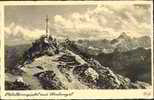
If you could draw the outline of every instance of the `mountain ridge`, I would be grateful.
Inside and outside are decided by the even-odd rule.
[[[138,48],[138,47],[151,48],[151,40],[149,36],[144,36],[131,38],[131,37],[127,35],[128,34],[124,32],[120,34],[117,38],[110,40],[105,39],[101,40],[79,40],[77,41],[78,45],[83,47],[90,48],[88,47],[95,48],[97,52],[98,50],[100,54],[102,52],[107,53],[111,53],[115,51],[115,50],[120,52],[124,52]],[[95,51],[95,50],[91,50],[94,51]]]
[[[12,82],[9,81],[9,77],[6,81],[6,88],[7,90],[11,90],[18,89],[16,90],[37,89],[45,89],[49,90],[56,89],[56,90],[63,89],[125,89],[134,88],[132,89],[139,88],[149,88],[150,86],[148,83],[140,82],[139,81],[133,82],[129,79],[120,75],[114,73],[110,68],[102,66],[99,62],[90,56],[88,55],[83,54],[78,48],[77,50],[77,46],[74,42],[67,39],[63,42],[59,43],[55,38],[44,36],[41,37],[41,38],[35,41],[32,45],[24,54],[21,58],[22,58],[19,64],[16,65],[12,70],[19,78],[14,78],[17,79]]]

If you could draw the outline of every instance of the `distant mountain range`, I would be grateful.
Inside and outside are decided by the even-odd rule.
[[[127,51],[120,51],[114,50],[113,52],[109,53],[105,53],[97,49],[98,50],[94,49],[96,50],[90,48],[90,49],[85,48],[87,47],[79,46],[77,42],[76,50],[75,48],[74,51],[77,50],[76,52],[81,56],[85,57],[89,59],[92,57],[93,58],[97,60],[102,65],[106,67],[108,67],[112,69],[115,73],[120,74],[124,76],[128,77],[133,81],[139,80],[144,81],[150,83],[151,83],[151,49],[149,48],[140,47]]]
[[[121,56],[125,58],[128,64],[136,64],[136,62],[142,63],[145,59],[149,59],[144,50],[125,53],[129,56],[122,56],[116,55],[114,60],[112,57],[107,57],[100,55],[95,56],[90,54],[83,49],[85,48],[80,48],[77,43],[68,39],[62,42],[58,42],[52,37],[43,36],[33,42],[32,45],[16,46],[10,47],[6,47],[5,52],[5,65],[6,63],[5,70],[5,90],[40,90],[44,89],[45,90],[57,90],[80,89],[142,89],[151,88],[150,84],[142,81],[134,80],[128,78],[123,76],[119,73],[115,72],[111,66],[104,66],[103,61],[111,63],[114,65],[118,65],[119,61],[117,59],[121,59]],[[144,67],[146,68],[146,62],[144,66],[144,63],[140,70],[140,66],[134,70],[133,67],[128,67],[133,70],[136,73],[140,73],[142,76],[144,72]],[[132,72],[128,70],[122,70],[121,74],[122,73],[129,72]],[[127,66],[123,64],[122,68]],[[141,54],[145,54],[145,56],[141,56]],[[138,54],[139,56],[139,61],[138,60]],[[123,63],[122,59],[120,62]],[[115,61],[116,64],[112,63]],[[139,54],[136,52],[140,52]],[[124,55],[126,54],[121,54]],[[109,63],[105,64],[106,65]],[[141,57],[141,61],[140,58]]]
[[[102,39],[104,40],[92,40],[94,41],[86,40],[81,40],[77,41],[78,49],[79,49],[83,52],[82,54],[86,55],[90,55],[94,57],[97,60],[104,66],[106,66],[110,68],[115,72],[124,76],[129,77],[132,81],[135,80],[139,80],[144,81],[150,83],[151,81],[151,41],[150,37],[146,36],[144,36],[136,38],[132,38],[125,33],[122,33],[120,36],[112,40]]]
[[[100,52],[99,53],[101,52],[106,53],[110,53],[114,51],[124,52],[135,49],[139,47],[143,47],[147,49],[151,47],[151,40],[149,36],[144,36],[136,38],[132,38],[129,36],[124,32],[120,35],[120,36],[112,40],[102,39],[104,40],[78,40],[77,42],[79,46],[83,47],[88,48],[89,53],[90,52],[95,52],[93,53],[98,52],[96,53]]]
[[[116,51],[111,53],[105,54],[107,53],[101,53],[96,56],[93,57],[100,62],[103,66],[107,66],[113,70],[114,72],[122,75],[126,77],[129,77],[132,81],[141,80],[139,81],[144,81],[150,83],[151,83],[151,49],[144,49],[143,47],[139,47],[139,48],[124,52],[118,52]]]

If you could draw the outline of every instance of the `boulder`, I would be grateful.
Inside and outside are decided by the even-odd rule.
[[[20,76],[18,77],[17,77],[15,81],[17,82],[21,82],[24,83],[24,81],[22,77]]]
[[[36,77],[40,80],[40,82],[42,85],[44,89],[49,90],[56,90],[65,89],[65,87],[63,85],[56,76],[56,74],[52,71],[43,71],[45,72],[41,72],[34,75]]]
[[[99,78],[99,74],[93,69],[89,67],[86,71],[85,69],[85,73],[84,71],[86,77],[90,77],[91,81],[95,81]]]
[[[14,82],[6,81],[5,82],[6,86],[5,84],[6,87],[4,88],[7,90],[31,90],[31,89],[30,85],[24,82],[22,77],[18,77]]]

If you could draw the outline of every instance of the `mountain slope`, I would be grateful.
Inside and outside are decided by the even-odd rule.
[[[102,65],[107,66],[113,70],[113,71],[122,75],[128,77],[133,81],[139,80],[142,81],[147,82],[151,84],[151,49],[138,48],[136,49],[125,52],[115,52],[107,54],[103,53],[98,54],[100,55],[95,56],[95,57]]]
[[[135,49],[139,47],[147,48],[151,48],[151,40],[149,36],[144,36],[136,38],[132,38],[129,36],[124,32],[120,34],[120,36],[112,40],[105,40],[107,39],[99,40],[78,40],[77,42],[79,46],[88,48],[87,51],[92,54],[92,53],[97,55],[99,53],[111,53],[115,51],[124,52],[125,52]]]
[[[77,47],[75,43],[67,39],[65,42],[60,43],[58,42],[50,36],[51,37],[42,36],[41,38],[35,41],[32,45],[32,47],[27,50],[23,55],[19,62],[11,71],[12,71],[12,75],[10,75],[10,71],[6,72],[6,89],[8,90],[12,90],[43,89],[52,90],[57,89],[55,90],[64,89],[114,89],[143,88],[149,88],[150,86],[149,84],[142,82],[137,81],[133,82],[129,79],[118,74],[115,74],[110,68],[102,66],[98,61],[92,58],[88,55],[82,53]],[[15,80],[10,81],[10,76],[12,76]]]

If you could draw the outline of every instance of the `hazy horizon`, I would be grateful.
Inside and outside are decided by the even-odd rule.
[[[119,36],[122,32],[126,32],[129,36],[134,37],[138,37],[146,35],[149,36],[151,35],[151,7],[147,4],[143,4],[145,5],[118,5],[120,6],[114,5],[62,5],[40,6],[6,6],[5,9],[5,23],[6,27],[5,29],[6,33],[16,35],[23,34],[21,35],[25,38],[37,38],[44,33],[45,33],[44,28],[45,30],[45,19],[46,15],[48,15],[50,19],[50,31],[53,36],[60,38],[67,38],[65,37],[72,39],[112,39]]]

